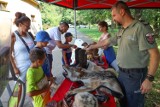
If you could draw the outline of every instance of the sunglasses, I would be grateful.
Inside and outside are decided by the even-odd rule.
[[[23,23],[21,24],[25,26],[25,27],[30,29],[30,25],[27,25]]]

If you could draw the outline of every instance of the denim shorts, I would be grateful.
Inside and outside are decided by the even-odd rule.
[[[118,78],[119,81],[125,96],[124,98],[120,100],[120,103],[121,107],[144,107],[144,94],[141,94],[140,88],[142,83],[144,80],[146,76],[147,72],[147,66],[146,68],[138,69],[120,69],[119,75]]]

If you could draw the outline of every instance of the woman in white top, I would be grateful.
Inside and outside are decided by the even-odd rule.
[[[105,46],[103,47],[101,47],[100,51],[102,49],[107,61],[111,67],[112,66],[118,73],[119,69],[116,61],[116,55],[112,46],[107,47]],[[98,27],[100,32],[102,32],[101,37],[100,37],[98,42],[100,42],[104,40],[105,39],[106,39],[110,38],[110,34],[108,32],[108,26],[107,22],[103,21],[102,21],[98,23]]]
[[[29,31],[31,22],[30,20],[25,14],[20,12],[16,12],[15,15],[15,17],[14,24],[19,28],[11,34],[11,58],[10,56],[11,61],[15,74],[19,76],[19,79],[25,83],[26,79],[26,72],[29,67],[31,63],[31,62],[29,58],[29,50],[33,48],[34,46],[34,41],[30,34],[29,36],[28,29]],[[18,106],[21,94],[22,88],[21,84],[20,86],[19,84],[18,95],[18,102],[17,106]],[[27,48],[28,45],[28,50]],[[23,41],[24,39],[24,43]],[[25,44],[26,42],[26,46]]]

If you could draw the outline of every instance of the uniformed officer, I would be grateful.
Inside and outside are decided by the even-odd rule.
[[[136,20],[132,17],[129,9],[125,2],[121,1],[118,1],[112,8],[112,17],[114,21],[118,24],[122,26],[122,27],[117,34],[118,35],[107,40],[102,41],[95,45],[92,45],[85,50],[89,50],[94,48],[98,48],[104,46],[109,46],[109,44],[118,44],[117,59],[117,63],[119,67],[120,71],[119,74],[118,79],[124,91],[125,96],[120,102],[121,107],[144,107],[144,94],[150,91],[152,87],[152,81],[154,80],[154,76],[158,67],[159,53],[154,37],[152,30],[149,30],[144,24],[139,21]]]

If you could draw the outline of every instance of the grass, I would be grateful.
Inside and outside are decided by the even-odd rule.
[[[156,73],[155,77],[155,81],[153,82],[153,86],[151,92],[150,91],[147,95],[146,93],[146,100],[145,107],[160,107],[160,65]],[[97,28],[87,29],[89,28],[82,28],[77,30],[79,30],[79,31],[85,34],[90,37],[92,37],[90,38],[94,41],[97,41],[101,34],[98,30]],[[113,30],[109,29],[109,33],[113,36],[117,30]],[[160,39],[156,39],[159,50],[160,50]],[[119,47],[114,47],[115,51],[117,51],[117,48]]]
[[[90,29],[86,28],[82,28],[78,29],[79,31],[85,34],[90,37],[92,37],[90,38],[94,41],[98,41],[99,38],[101,34],[102,33],[98,31],[98,28],[94,27]],[[114,35],[117,30],[118,29],[109,29],[109,31],[112,37]]]
[[[159,80],[160,76],[160,65],[158,69],[158,70],[155,76],[155,81],[153,83],[153,87],[151,91],[151,92],[146,95],[146,102],[145,107],[160,107],[160,78]]]
[[[87,29],[89,28],[81,28],[77,30],[79,30],[79,31],[87,35],[87,36],[92,37],[90,38],[94,41],[97,41],[100,35],[100,32],[96,29],[98,28]]]

